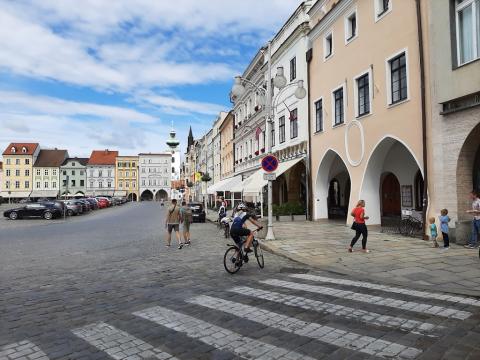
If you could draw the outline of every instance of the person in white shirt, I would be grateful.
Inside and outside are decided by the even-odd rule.
[[[478,247],[478,235],[480,232],[480,200],[479,193],[475,190],[470,193],[472,202],[472,209],[466,212],[473,215],[472,226],[472,230],[471,239],[469,244],[464,246],[469,249],[474,249]]]

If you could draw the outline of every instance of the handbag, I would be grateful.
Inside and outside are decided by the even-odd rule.
[[[357,231],[358,227],[357,225],[359,225],[354,221],[352,224],[351,229]]]

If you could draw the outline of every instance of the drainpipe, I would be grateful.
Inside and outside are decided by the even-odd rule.
[[[425,68],[424,57],[423,29],[422,22],[421,0],[416,0],[417,29],[418,33],[419,54],[420,70],[421,92],[422,129],[423,160],[423,165],[424,183],[422,215],[424,238],[426,238],[427,220],[426,222],[428,206],[428,180],[429,182],[428,173],[427,134],[426,102]]]
[[[306,178],[307,190],[307,219],[312,222],[313,216],[314,193],[312,190],[312,184],[311,175],[312,161],[311,156],[312,152],[311,143],[311,93],[310,68],[313,52],[309,42],[308,44],[309,48],[306,53],[307,69],[307,89],[308,97],[307,95],[308,106],[307,104],[308,112],[307,120],[308,132],[308,149],[306,165]]]

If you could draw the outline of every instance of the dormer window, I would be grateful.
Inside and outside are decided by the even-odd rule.
[[[11,148],[11,153],[16,153],[16,148],[14,147]]]
[[[25,147],[22,148],[22,153],[27,153],[27,148]]]

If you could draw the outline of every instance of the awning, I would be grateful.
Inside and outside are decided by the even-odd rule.
[[[268,181],[264,180],[263,176],[265,172],[263,169],[259,169],[253,174],[245,180],[245,183],[243,189],[243,194],[255,195],[260,194],[262,190],[265,185],[267,185]],[[273,173],[275,173],[277,177],[281,175],[295,165],[304,159],[303,157],[294,159],[282,162],[279,164],[277,170]]]
[[[27,198],[29,197],[31,192],[29,191],[25,192],[17,191],[19,192],[13,191],[11,191],[10,195],[8,191],[2,191],[1,193],[0,191],[0,196],[4,198]]]
[[[112,196],[114,195],[114,191],[112,190],[98,190],[94,191],[87,191],[85,195],[88,196]]]
[[[34,190],[30,195],[30,197],[35,198],[56,198],[58,195],[58,190]]]
[[[127,195],[127,191],[115,191],[114,194],[114,196],[126,197]]]
[[[238,175],[236,176],[221,180],[220,182],[216,183],[208,188],[207,190],[208,194],[216,194],[216,192],[221,191],[226,192],[224,191],[235,192],[242,192],[241,188],[238,190],[239,185],[241,186],[242,182],[242,175]]]

